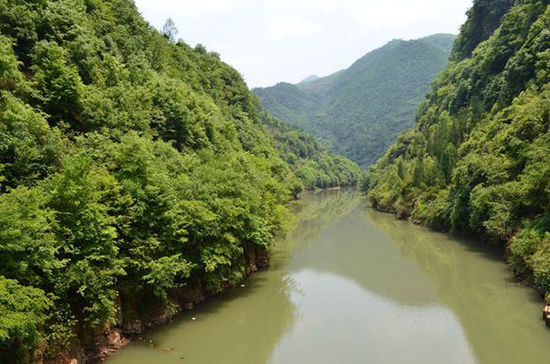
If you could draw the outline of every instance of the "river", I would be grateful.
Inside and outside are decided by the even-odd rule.
[[[225,363],[229,364],[294,363],[471,363],[525,364],[550,363],[550,332],[540,319],[541,300],[533,289],[520,286],[502,261],[502,254],[496,249],[472,240],[435,232],[375,211],[367,206],[361,194],[355,191],[341,190],[306,195],[295,210],[296,227],[273,248],[270,269],[251,276],[244,285],[184,312],[170,323],[151,331],[108,359],[107,364]]]

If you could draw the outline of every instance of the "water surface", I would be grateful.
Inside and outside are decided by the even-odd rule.
[[[135,342],[107,360],[109,364],[236,363],[240,364],[279,363],[495,363],[550,363],[550,333],[539,319],[541,302],[534,290],[519,286],[502,261],[500,251],[474,241],[445,235],[395,219],[392,215],[378,213],[367,207],[359,192],[344,190],[307,195],[295,209],[296,226],[286,239],[277,243],[273,250],[271,269],[252,275],[245,285],[185,312],[171,323],[148,333],[143,341]]]

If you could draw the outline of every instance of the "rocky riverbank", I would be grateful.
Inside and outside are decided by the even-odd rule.
[[[39,349],[35,354],[35,362],[45,364],[84,364],[102,362],[109,356],[135,339],[139,339],[148,330],[168,322],[184,310],[191,310],[197,305],[209,299],[232,289],[240,284],[226,284],[221,291],[215,294],[209,294],[202,281],[198,281],[191,285],[174,290],[169,297],[170,305],[151,307],[146,313],[136,314],[138,311],[139,297],[134,297],[130,300],[120,301],[118,307],[117,322],[94,332],[87,332],[81,329],[79,337],[75,338],[68,347],[64,349],[55,357],[51,359],[44,359],[44,348]],[[243,256],[244,279],[254,272],[269,267],[269,257],[267,249],[245,249]]]

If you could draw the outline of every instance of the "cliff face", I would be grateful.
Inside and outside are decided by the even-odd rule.
[[[548,159],[550,152],[549,117],[550,12],[546,1],[488,1],[476,0],[455,44],[451,62],[438,78],[420,108],[414,128],[401,136],[372,169],[366,187],[372,204],[382,210],[394,211],[419,223],[446,229],[471,231],[486,237],[490,241],[507,245],[510,266],[520,275],[528,279],[544,293],[550,291],[550,163]]]

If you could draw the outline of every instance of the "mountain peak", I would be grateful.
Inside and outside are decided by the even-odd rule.
[[[318,80],[320,77],[316,75],[311,75],[307,77],[298,83],[300,83],[300,84],[312,82]]]

